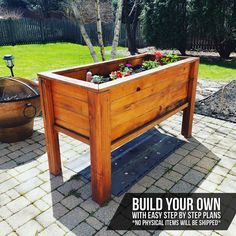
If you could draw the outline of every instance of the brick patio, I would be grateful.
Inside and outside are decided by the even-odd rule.
[[[98,235],[104,236],[129,235],[214,235],[235,235],[236,229],[236,218],[228,231],[134,231],[106,231],[106,227],[114,214],[123,196],[114,198],[104,207],[100,207],[91,200],[90,182],[74,176],[76,172],[66,168],[66,164],[77,158],[81,158],[81,169],[87,165],[89,147],[79,142],[62,135],[60,137],[63,166],[63,176],[54,177],[49,175],[47,157],[45,150],[44,130],[41,118],[36,118],[34,137],[25,141],[12,144],[0,143],[0,236],[9,235],[57,235],[79,235],[83,236]],[[133,186],[130,192],[151,192],[158,193],[167,191],[174,192],[236,192],[236,124],[201,116],[195,114],[193,137],[173,154]],[[178,114],[159,125],[158,129],[163,132],[183,138],[180,134],[181,122],[181,116]]]

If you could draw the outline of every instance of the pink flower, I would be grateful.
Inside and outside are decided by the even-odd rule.
[[[132,68],[132,64],[126,64],[125,66],[129,68]]]

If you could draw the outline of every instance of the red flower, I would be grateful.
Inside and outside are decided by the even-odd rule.
[[[117,71],[116,74],[116,78],[122,78],[122,73],[119,71]]]
[[[156,51],[154,54],[157,60],[158,59],[159,59],[163,57],[164,56],[160,51]]]

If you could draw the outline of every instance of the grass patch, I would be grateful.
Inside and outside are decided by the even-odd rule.
[[[14,62],[15,62],[14,72],[16,76],[23,77],[30,79],[34,79],[37,78],[37,73],[40,72],[63,68],[68,67],[91,63],[93,62],[87,47],[82,45],[69,43],[52,43],[50,44],[43,44],[8,46],[4,46],[0,47],[0,57],[1,57],[6,54],[12,54],[15,58]],[[0,70],[1,76],[5,76],[10,74],[9,69],[5,67],[5,62],[0,58]],[[99,47],[94,47],[99,56],[100,60],[101,60],[99,53]],[[111,50],[111,47],[106,47],[105,49],[106,51]],[[122,57],[120,54],[116,57]],[[106,56],[109,58],[109,55]]]
[[[201,62],[199,72],[199,78],[202,79],[215,80],[224,81],[228,81],[236,79],[236,61],[235,59],[227,60],[222,60],[218,58],[201,58]]]
[[[37,78],[37,73],[40,72],[80,65],[85,64],[92,63],[93,61],[88,50],[87,46],[77,44],[67,43],[53,43],[49,44],[38,44],[26,45],[8,46],[4,46],[0,47],[0,57],[1,57],[6,54],[10,54],[14,55],[15,59],[15,64],[14,71],[16,76],[28,78],[33,79]],[[228,61],[222,60],[218,58],[201,58],[201,61],[199,73],[199,78],[202,79],[229,81],[235,79],[236,79],[236,60],[234,59]],[[5,62],[0,58],[0,76],[5,76],[10,74],[9,69],[5,67]],[[100,61],[101,59],[99,52],[99,47],[94,47],[99,56]],[[111,47],[106,47],[105,49],[106,51],[111,50]],[[118,55],[117,57],[122,57],[122,55]],[[110,55],[107,55],[108,60]],[[125,50],[120,47],[119,49]]]

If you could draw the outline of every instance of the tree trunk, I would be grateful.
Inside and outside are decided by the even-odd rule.
[[[132,30],[132,28],[130,24],[131,23],[126,23],[127,38],[128,40],[128,49],[131,55],[135,55],[138,52],[136,42],[136,29],[133,28]]]
[[[126,24],[126,28],[128,43],[128,49],[131,55],[136,55],[134,54],[138,53],[136,38],[138,22],[138,18],[140,14],[140,2],[136,0],[135,0],[133,4],[132,8],[130,12],[128,11],[129,7],[128,1],[124,1],[124,12]]]
[[[119,41],[119,39],[121,28],[122,11],[123,7],[123,0],[118,0],[118,4],[117,8],[116,17],[114,33],[114,37],[113,40],[111,53],[110,58],[113,59],[115,58],[117,52],[117,48]]]
[[[102,26],[100,10],[100,0],[96,0],[95,2],[96,12],[96,19],[97,27],[98,41],[100,49],[101,56],[103,61],[105,61],[106,60],[104,47],[103,38]]]
[[[186,49],[184,48],[178,48],[178,49],[180,52],[182,56],[186,56]]]
[[[231,52],[233,52],[235,48],[235,46],[233,42],[231,41],[224,41],[226,42],[219,43],[217,49],[218,52],[221,58],[226,59],[228,59],[230,56]]]
[[[83,19],[81,15],[77,5],[74,3],[71,4],[71,9],[73,10],[74,16],[78,21],[79,19],[79,25],[82,36],[85,42],[89,49],[91,55],[94,61],[94,62],[98,62],[99,61],[95,51],[92,43],[86,31],[84,24]]]

